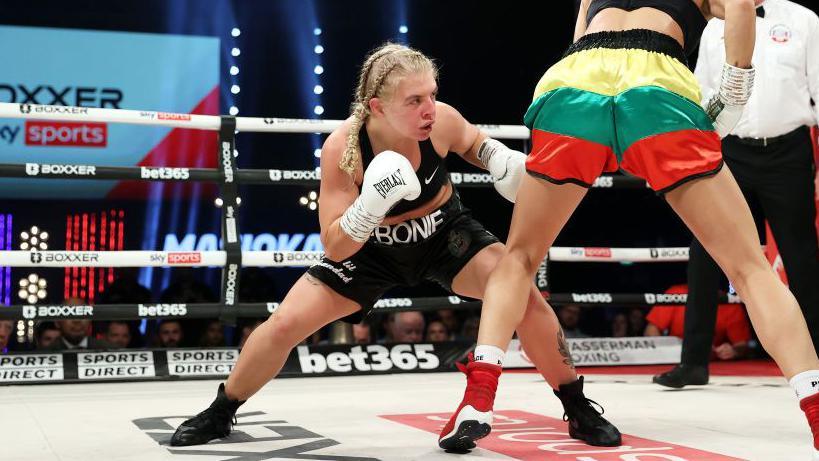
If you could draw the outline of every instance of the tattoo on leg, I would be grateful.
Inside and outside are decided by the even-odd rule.
[[[563,356],[563,363],[570,367],[571,369],[575,368],[574,364],[572,360],[568,345],[562,328],[559,328],[557,335],[558,349],[559,353]]]

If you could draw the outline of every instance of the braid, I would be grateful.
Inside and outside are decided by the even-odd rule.
[[[352,112],[352,122],[346,142],[346,146],[339,164],[339,168],[354,178],[355,172],[361,158],[359,142],[359,135],[361,127],[364,125],[365,120],[368,115],[368,111],[362,103],[359,102],[354,104],[354,108]]]

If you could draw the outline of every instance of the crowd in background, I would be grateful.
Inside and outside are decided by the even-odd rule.
[[[103,321],[77,320],[41,321],[35,324],[32,342],[17,336],[14,320],[0,321],[0,350],[7,352],[30,351],[58,351],[78,348],[87,349],[210,347],[241,347],[250,334],[264,319],[241,319],[236,327],[228,327],[218,320],[174,319],[139,321]],[[479,309],[461,309],[443,308],[426,312],[412,311],[374,314],[352,328],[352,337],[334,337],[330,326],[320,330],[304,341],[307,345],[329,344],[341,341],[361,344],[376,343],[407,343],[457,341],[476,342],[480,317]],[[587,307],[569,304],[554,308],[567,338],[612,337],[616,338],[667,335],[682,337],[685,306],[625,307]],[[751,356],[755,343],[743,306],[720,306],[713,355],[714,359],[733,359]],[[218,302],[218,295],[207,285],[196,280],[191,270],[178,271],[174,280],[162,293],[158,302],[188,304]],[[138,283],[134,272],[123,270],[99,300],[101,304],[153,303],[150,291]],[[274,282],[260,269],[246,269],[242,275],[240,299],[247,302],[268,302],[275,294]],[[676,285],[666,291],[670,293],[685,293],[685,285]],[[84,304],[83,300],[70,298],[65,304]]]

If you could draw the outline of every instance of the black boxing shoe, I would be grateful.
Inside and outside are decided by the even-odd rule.
[[[559,390],[554,391],[555,395],[559,397],[564,407],[564,414],[563,419],[568,422],[569,434],[573,438],[581,440],[592,446],[618,446],[622,443],[620,431],[602,416],[604,410],[598,403],[586,398],[583,392],[584,377],[580,376],[575,382],[558,386]],[[599,411],[593,407],[592,403],[600,407]]]
[[[245,402],[230,399],[226,396],[223,383],[219,385],[216,398],[209,407],[194,417],[183,422],[177,429],[170,441],[170,446],[188,446],[205,444],[211,440],[228,436],[236,422],[236,410]]]
[[[655,376],[651,379],[655,383],[667,387],[679,389],[689,385],[707,385],[709,381],[709,374],[708,367],[704,366],[700,366],[679,364],[669,371]]]

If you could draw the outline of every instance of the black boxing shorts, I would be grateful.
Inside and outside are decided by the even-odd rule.
[[[455,190],[444,205],[425,216],[386,226],[379,226],[371,234],[369,239],[359,251],[345,260],[336,262],[325,257],[306,272],[341,295],[359,304],[362,310],[341,320],[351,323],[358,323],[370,312],[374,304],[390,289],[397,286],[414,286],[426,280],[436,282],[451,292],[453,280],[465,265],[481,250],[499,240],[472,217],[470,210],[463,206]]]

